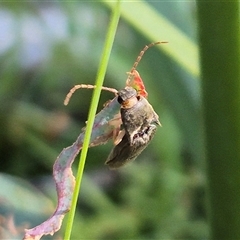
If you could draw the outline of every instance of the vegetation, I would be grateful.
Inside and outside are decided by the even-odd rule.
[[[202,64],[202,76],[203,96],[204,114],[206,130],[206,155],[208,174],[209,212],[211,231],[211,237],[214,239],[238,239],[240,236],[240,231],[239,227],[240,221],[239,214],[240,198],[239,191],[240,179],[239,175],[240,163],[240,155],[239,151],[240,141],[240,62],[240,32],[239,1],[217,3],[217,5],[212,2],[206,2],[198,1],[199,10],[200,48]],[[208,10],[213,7],[218,13],[220,17],[215,18]]]
[[[104,163],[112,147],[112,143],[89,149],[85,166],[78,204],[73,226],[72,239],[207,239],[210,232],[213,239],[220,239],[209,228],[213,228],[218,216],[222,226],[229,220],[228,215],[217,215],[216,207],[236,214],[240,197],[236,194],[234,198],[238,202],[230,201],[230,196],[237,188],[239,180],[237,173],[239,162],[239,153],[235,156],[239,140],[239,70],[234,72],[239,64],[239,38],[235,39],[233,45],[231,32],[239,35],[239,29],[235,22],[240,13],[237,5],[232,26],[228,28],[228,18],[221,19],[227,9],[216,9],[220,14],[215,14],[211,23],[218,19],[214,29],[220,26],[228,30],[226,39],[218,45],[218,40],[223,38],[224,32],[214,38],[209,30],[204,30],[209,13],[199,3],[199,13],[194,2],[125,2],[121,2],[121,15],[104,82],[104,86],[120,89],[125,86],[126,72],[130,70],[141,49],[148,43],[158,41],[168,41],[169,43],[149,49],[138,66],[138,70],[142,77],[149,95],[148,99],[160,117],[162,126],[147,149],[132,163],[117,171],[109,171]],[[1,69],[0,106],[1,142],[0,146],[1,160],[0,172],[1,184],[0,195],[1,223],[0,238],[22,238],[22,230],[36,225],[47,219],[53,213],[56,202],[55,187],[52,178],[52,167],[56,158],[63,148],[73,144],[84,125],[87,118],[92,94],[92,90],[77,90],[67,107],[62,104],[66,94],[73,85],[82,83],[94,84],[109,23],[112,5],[110,1],[96,2],[80,2],[56,1],[47,3],[40,2],[5,2],[0,4],[0,51]],[[217,65],[219,59],[234,63],[230,67],[231,75],[224,77],[225,81],[217,82],[227,70],[207,78],[206,74],[221,69],[222,65]],[[201,51],[203,84],[200,84],[199,73],[197,35],[199,17]],[[221,159],[209,154],[213,148],[217,151],[224,148],[226,142],[230,143],[232,155],[223,155]],[[225,51],[217,58],[208,59],[212,49],[205,47],[211,41]],[[211,145],[220,136],[209,130],[218,124],[223,124],[221,136],[227,136],[224,140]],[[207,205],[210,210],[210,225],[208,225],[206,207],[206,185],[208,181],[211,203]],[[229,197],[215,205],[216,199],[222,199],[221,191],[228,178],[230,182],[226,193]],[[111,93],[102,92],[98,108],[99,112],[105,102],[113,97]],[[215,104],[219,104],[217,113],[223,113],[212,117],[210,122],[207,114],[213,113],[209,108],[216,110]],[[214,158],[206,171],[204,147],[208,145],[206,159]],[[51,238],[63,237],[67,218],[62,229]],[[8,223],[13,215],[16,229],[10,231]],[[215,97],[219,89],[228,91],[226,99],[224,91],[220,97]],[[78,163],[78,157],[74,166],[75,175]],[[208,98],[212,92],[211,105]],[[223,114],[228,117],[222,122]],[[232,215],[235,219],[239,222],[238,216]],[[214,56],[221,54],[215,50]],[[208,67],[215,63],[214,69]],[[204,145],[204,134],[207,140]],[[233,231],[229,226],[228,233]],[[231,133],[228,127],[232,126]]]

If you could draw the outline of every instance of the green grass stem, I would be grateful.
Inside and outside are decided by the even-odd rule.
[[[80,160],[77,173],[76,179],[76,183],[72,201],[71,210],[70,210],[66,227],[64,239],[66,240],[70,239],[74,218],[76,207],[77,202],[80,191],[81,184],[85,163],[91,136],[92,129],[100,96],[101,92],[101,88],[103,84],[104,79],[108,63],[112,47],[120,16],[120,0],[116,2],[116,3],[111,16],[109,28],[107,34],[105,43],[102,56],[100,62],[96,80],[96,87],[94,90],[88,117],[85,136],[82,149],[80,156]]]
[[[210,230],[210,239],[240,239],[240,218],[239,214],[240,206],[240,149],[240,68],[240,16],[239,1],[214,1],[210,0],[206,1],[198,0],[199,31],[202,77],[203,108],[205,124],[206,146],[207,175],[208,179],[208,203]]]

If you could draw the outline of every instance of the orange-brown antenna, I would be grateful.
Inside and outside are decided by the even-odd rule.
[[[71,97],[76,90],[82,88],[89,89],[93,89],[97,87],[95,85],[81,84],[79,85],[75,85],[72,89],[71,88],[69,92],[66,96],[64,101],[64,105],[67,105],[69,102]],[[100,89],[104,90],[114,93],[116,95],[118,91],[116,89],[112,88],[104,87],[104,86]]]
[[[130,74],[135,70],[142,58],[142,57],[147,50],[152,47],[158,44],[169,43],[166,41],[159,41],[157,42],[151,43],[145,46],[139,54],[134,64],[133,65],[133,66],[130,71]]]
[[[129,75],[127,81],[128,82],[131,77],[131,76],[141,60],[141,59],[144,54],[149,48],[158,44],[167,43],[169,42],[164,41],[160,41],[158,42],[150,43],[150,44],[145,46],[139,54],[136,60],[133,65],[130,72],[128,72]],[[75,85],[69,92],[66,96],[64,101],[64,105],[67,105],[69,102],[71,97],[76,90],[82,88],[89,89],[93,89],[97,86],[94,85],[82,84],[78,85]],[[102,86],[102,90],[105,90],[114,93],[115,95],[119,92],[117,90],[113,88],[103,87]]]

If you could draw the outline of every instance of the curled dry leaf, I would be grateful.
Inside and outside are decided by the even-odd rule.
[[[74,160],[77,155],[81,149],[84,140],[85,130],[83,130],[74,143],[70,146],[62,150],[62,151],[56,160],[53,169],[53,174],[56,185],[57,192],[58,198],[58,203],[55,211],[51,217],[47,220],[39,225],[31,229],[26,229],[24,239],[27,240],[33,239],[35,240],[39,239],[44,235],[52,235],[60,229],[65,214],[69,211],[72,199],[73,192],[75,184],[75,178],[73,175],[71,167]],[[119,117],[119,104],[116,98],[114,98],[96,115],[91,136],[90,147],[99,145],[104,144],[113,137],[114,132],[121,124],[121,120]],[[115,124],[109,124],[109,122],[114,119]]]
[[[112,88],[102,87],[102,90],[107,90],[119,96],[107,103],[104,107],[95,117],[90,143],[90,147],[96,146],[105,143],[113,137],[115,146],[105,163],[112,169],[121,167],[126,163],[135,159],[149,143],[155,133],[156,125],[161,125],[158,119],[158,116],[146,99],[148,94],[145,89],[143,82],[136,68],[146,50],[157,44],[165,43],[167,42],[156,42],[145,46],[137,58],[130,72],[129,71],[125,89],[118,91]],[[53,174],[56,184],[58,199],[58,204],[55,211],[51,217],[41,224],[31,229],[26,229],[24,239],[39,239],[44,235],[52,235],[60,229],[64,216],[70,209],[75,182],[75,179],[72,173],[71,166],[76,156],[82,148],[85,132],[84,128],[82,132],[72,146],[63,149],[57,158],[53,168]],[[92,85],[81,84],[73,87],[66,97],[64,104],[67,105],[73,93],[80,88],[85,88],[92,89],[96,87]],[[136,124],[129,123],[135,119]],[[135,93],[130,96],[129,93]],[[120,104],[121,106],[121,115],[120,112]],[[123,97],[127,99],[120,99]],[[128,101],[131,99],[135,101]],[[121,130],[121,124],[123,127]]]

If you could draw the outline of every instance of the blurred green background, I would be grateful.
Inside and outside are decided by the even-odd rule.
[[[144,56],[138,68],[149,94],[149,101],[159,115],[162,126],[149,146],[133,163],[116,171],[109,171],[104,163],[112,147],[112,143],[89,149],[73,232],[72,239],[204,239],[208,237],[208,229],[206,221],[204,184],[206,180],[204,168],[200,83],[198,77],[196,6],[193,1],[164,2],[125,2],[122,7],[122,16],[120,20],[105,80],[104,86],[120,89],[125,86],[126,72],[130,70],[139,52],[148,43],[158,41],[168,41],[169,43],[149,49]],[[0,238],[8,238],[21,239],[23,228],[35,226],[45,220],[53,213],[56,202],[56,193],[52,175],[52,167],[56,158],[63,148],[72,144],[85,125],[92,93],[92,90],[77,90],[67,107],[62,104],[66,94],[73,85],[82,83],[94,84],[95,79],[109,21],[111,3],[98,2],[45,2],[28,2],[0,3],[0,113],[1,135],[0,139],[1,173],[0,205],[2,222]],[[105,102],[113,97],[111,93],[102,92],[98,110],[100,110]],[[61,239],[64,233],[61,229],[52,239]],[[14,216],[15,227],[14,231],[8,227]],[[77,167],[78,157],[73,167]]]

